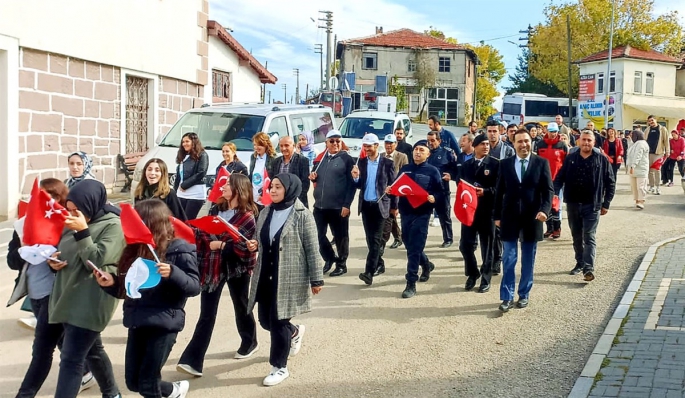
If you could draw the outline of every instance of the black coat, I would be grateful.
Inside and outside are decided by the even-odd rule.
[[[152,196],[157,187],[153,186],[149,188],[149,192],[144,192],[142,197],[135,197],[134,204],[141,200],[143,200],[155,198],[163,201],[167,206],[171,212],[174,217],[182,221],[187,221],[187,217],[183,208],[181,205],[179,200],[174,189],[171,189],[168,195],[163,198]]]
[[[408,159],[408,163],[411,164],[413,163],[413,150],[412,145],[411,145],[404,140],[399,142],[398,143],[396,149],[398,151],[407,155]]]
[[[249,177],[247,166],[243,163],[235,156],[235,160],[225,169],[231,174],[242,174]],[[226,166],[225,159],[216,167],[215,175],[218,175],[220,168]]]
[[[308,192],[310,187],[309,172],[309,159],[297,153],[293,153],[290,162],[289,173],[297,176],[300,180],[302,184],[302,190],[299,196],[300,201],[304,204],[305,207],[308,207]],[[284,161],[283,156],[279,156],[272,161],[268,170],[269,175],[272,179],[280,173],[280,168]]]
[[[375,190],[376,196],[380,201],[378,202],[380,211],[383,218],[388,218],[390,209],[397,209],[398,202],[398,198],[394,196],[385,195],[385,190],[396,178],[394,163],[391,159],[379,155],[379,163],[376,178]],[[367,181],[368,158],[359,159],[358,166],[360,174],[357,182],[355,182],[355,187],[361,191],[358,199],[358,212],[360,215]]]
[[[164,262],[171,265],[172,270],[168,279],[164,279],[154,288],[140,290],[142,298],[132,299],[128,297],[121,297],[120,278],[114,275],[115,285],[103,289],[112,296],[125,299],[123,306],[123,325],[128,328],[149,327],[157,327],[168,331],[175,332],[183,330],[185,323],[185,314],[184,307],[188,297],[196,296],[200,293],[199,274],[195,246],[181,239],[175,239],[169,245]]]
[[[459,171],[457,159],[457,156],[452,149],[440,146],[436,149],[431,149],[429,159],[428,157],[427,163],[435,167],[439,170],[441,177],[445,173],[449,173],[451,181],[457,181],[459,177]],[[442,180],[442,187],[445,192],[450,192],[450,181]]]
[[[516,241],[520,238],[524,242],[542,241],[543,237],[542,223],[535,218],[539,212],[546,214],[550,213],[554,191],[549,164],[546,160],[532,153],[522,182],[519,182],[515,167],[518,157],[514,156],[500,161],[500,166],[495,204],[494,219],[501,222],[500,229],[502,241]]]
[[[461,179],[479,188],[484,188],[483,196],[478,197],[478,203],[475,215],[475,220],[487,220],[491,222],[494,208],[498,176],[499,174],[499,160],[490,156],[486,156],[479,165],[477,161],[473,158],[465,162],[461,168]]]
[[[177,165],[176,170],[177,175],[174,181],[174,189],[178,192],[179,186],[185,190],[196,185],[204,185],[204,181],[209,165],[209,157],[206,151],[202,151],[198,160],[197,161],[191,158],[184,162]],[[183,183],[180,183],[180,168],[183,167]]]

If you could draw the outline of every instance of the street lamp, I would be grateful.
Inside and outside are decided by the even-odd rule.
[[[282,103],[286,104],[287,102],[287,86],[284,82],[284,84],[282,84],[282,87],[284,91],[284,102]]]

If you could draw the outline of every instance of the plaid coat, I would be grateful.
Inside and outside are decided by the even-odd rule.
[[[312,213],[297,199],[293,210],[284,224],[280,239],[276,308],[279,319],[289,319],[303,313],[311,311],[311,299],[310,292],[312,282],[323,282],[323,265],[319,253],[317,231]],[[258,259],[251,281],[251,285],[249,297],[248,312],[252,312],[254,308],[264,253],[262,245],[260,245]],[[264,226],[268,213],[268,207],[260,212],[255,236],[259,237]]]

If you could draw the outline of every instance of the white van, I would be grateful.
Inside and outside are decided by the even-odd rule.
[[[296,144],[300,131],[311,131],[317,143],[324,143],[327,132],[336,128],[332,110],[321,105],[237,104],[210,104],[187,111],[159,141],[157,145],[146,153],[136,165],[131,189],[132,195],[143,174],[143,166],[150,158],[160,158],[169,166],[170,179],[173,185],[176,169],[176,158],[183,134],[195,131],[209,156],[210,161],[205,183],[210,190],[214,182],[216,168],[223,159],[221,152],[222,145],[229,141],[236,145],[238,158],[249,167],[250,157],[253,152],[252,137],[259,132],[264,132],[269,135],[276,151],[280,152],[278,142],[281,137],[292,136]]]

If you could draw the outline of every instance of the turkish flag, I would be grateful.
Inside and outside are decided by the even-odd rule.
[[[40,189],[37,178],[34,183],[30,198],[27,206],[26,215],[24,222],[23,237],[23,243],[28,246],[31,246],[39,244],[57,246],[60,240],[64,225],[68,212],[46,192]]]
[[[154,249],[156,246],[152,233],[143,221],[135,209],[129,203],[121,204],[121,213],[120,218],[125,239],[128,244],[138,244],[136,243],[151,245]]]
[[[195,234],[194,230],[182,221],[170,215],[170,220],[174,229],[174,236],[177,238],[182,239],[186,241],[191,244],[196,244]]]
[[[208,216],[188,221],[189,224],[209,234],[216,235],[220,235],[226,233],[235,240],[244,239],[242,240],[247,240],[238,230],[238,229],[219,216]]]
[[[264,177],[262,191],[261,199],[261,203],[265,206],[269,205],[273,202],[272,201],[270,194],[270,189],[271,179],[268,174],[268,173],[265,168],[264,173]]]
[[[327,152],[327,149],[316,156],[313,162],[314,163],[320,163],[323,159]]]
[[[473,223],[478,202],[476,187],[463,180],[460,180],[457,187],[456,197],[454,207],[454,212],[458,220],[463,224],[470,227]]]
[[[18,205],[18,217],[16,218],[21,218],[25,216],[27,211],[29,201],[20,200],[19,204]]]
[[[358,159],[359,160],[366,158],[367,156],[366,150],[362,146]]]
[[[215,203],[222,195],[222,190],[223,186],[227,183],[230,177],[230,173],[223,167],[221,167],[220,170],[216,176],[216,179],[208,197],[208,201]]]
[[[666,159],[666,157],[662,157],[654,161],[654,163],[649,167],[652,169],[656,170],[660,170],[662,166]]]
[[[395,196],[406,197],[412,207],[416,208],[425,203],[428,199],[429,194],[410,177],[403,172],[390,187],[390,194]]]
[[[555,211],[559,211],[560,209],[560,201],[559,197],[555,195],[553,198],[552,203],[552,209]]]

